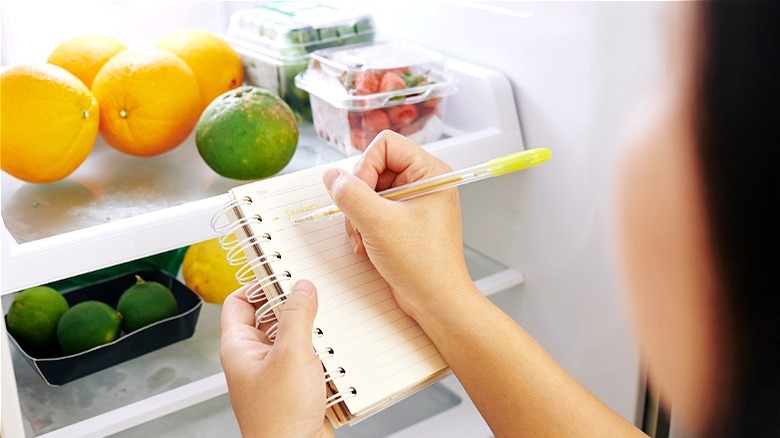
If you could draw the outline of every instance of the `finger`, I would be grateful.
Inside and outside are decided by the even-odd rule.
[[[300,280],[294,284],[290,294],[281,309],[279,316],[279,323],[277,331],[276,344],[280,346],[289,345],[306,345],[310,347],[312,342],[313,323],[317,310],[317,295],[315,286],[310,282],[306,280]]]
[[[346,233],[350,241],[352,249],[355,254],[365,254],[365,248],[363,244],[362,237],[357,228],[353,226],[352,222],[347,217],[344,224]]]
[[[244,285],[227,296],[223,303],[221,315],[221,326],[222,332],[228,331],[235,327],[248,325],[254,327],[255,321],[255,309],[253,305],[246,300],[245,291],[250,285]]]
[[[358,254],[366,254],[367,252],[362,236],[362,232],[361,234],[356,228],[355,233],[355,238],[356,242],[355,247],[355,253]]]
[[[389,184],[382,176],[390,172],[398,176],[393,177],[392,186],[400,185],[426,177],[446,172],[450,170],[446,164],[433,156],[424,149],[408,138],[390,130],[381,132],[369,145],[355,166],[354,173],[357,177],[363,180],[371,187],[378,188],[381,184]]]
[[[365,181],[370,185],[376,180],[376,176],[380,175],[389,170],[398,173],[403,172],[409,165],[415,161],[415,157],[422,149],[408,138],[393,131],[386,130],[379,133],[369,145],[355,166],[354,172],[359,178],[364,179],[364,177],[371,178]]]
[[[340,169],[329,169],[323,176],[323,181],[332,199],[350,220],[352,225],[360,229],[365,229],[377,223],[381,223],[382,216],[391,208],[392,202],[383,199],[370,187],[366,183],[350,173]]]

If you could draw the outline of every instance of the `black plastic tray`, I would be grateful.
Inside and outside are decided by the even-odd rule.
[[[129,334],[122,333],[117,340],[71,356],[55,350],[45,357],[31,355],[8,333],[12,344],[19,350],[26,360],[41,376],[48,385],[58,386],[188,338],[193,335],[203,301],[201,297],[168,273],[158,270],[146,270],[126,274],[98,282],[63,293],[70,306],[89,300],[102,301],[115,308],[120,295],[137,281],[134,275],[139,275],[146,281],[156,281],[168,287],[174,295],[178,304],[178,311],[177,315],[139,329]]]

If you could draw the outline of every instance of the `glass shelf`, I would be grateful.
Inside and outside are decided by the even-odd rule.
[[[71,176],[58,182],[47,184],[30,184],[14,178],[3,171],[0,181],[2,192],[2,216],[6,227],[14,239],[20,244],[76,230],[83,229],[223,194],[232,187],[248,182],[224,178],[209,168],[199,155],[193,133],[183,143],[171,152],[152,157],[135,157],[114,150],[99,137],[90,156]],[[318,138],[311,125],[302,125],[300,129],[299,144],[291,161],[279,174],[288,173],[345,158],[343,154]]]
[[[192,438],[205,437],[242,437],[231,407],[228,395],[222,395],[178,412],[112,435],[111,438],[146,438],[151,436],[159,438],[176,438],[184,436]],[[456,406],[463,401],[460,397],[441,384],[435,384],[353,426],[346,426],[336,431],[336,438],[369,438],[387,436]]]
[[[45,185],[26,183],[3,173],[0,177],[0,209],[3,219],[1,246],[3,274],[0,284],[0,293],[5,294],[187,245],[214,236],[209,223],[214,212],[227,200],[227,189],[246,182],[221,177],[211,170],[200,157],[192,135],[173,151],[154,157],[135,157],[118,152],[99,139],[87,160],[67,180]],[[423,146],[456,169],[475,164],[524,147],[511,87],[505,76],[495,71],[450,59],[449,67],[458,80],[457,92],[448,97],[444,138]],[[286,173],[338,160],[345,157],[317,137],[312,126],[301,126],[299,146],[291,162],[281,173]],[[483,105],[472,105],[477,100]]]
[[[219,356],[220,318],[221,306],[204,302],[193,337],[175,344],[58,387],[48,386],[32,367],[26,362],[14,347],[11,352],[26,436],[40,436],[123,407],[198,381],[222,372]],[[464,247],[468,270],[478,285],[498,276],[512,275],[515,281],[509,286],[523,282],[523,275],[468,247]],[[430,416],[438,409],[446,409],[459,400],[446,397],[443,389],[432,388],[411,401]],[[368,431],[384,430],[391,426],[382,418],[392,418],[409,408],[400,407],[364,426],[346,429],[352,432],[342,432],[339,436],[348,437],[373,436]],[[172,415],[187,416],[206,408],[198,405],[221,406],[210,399],[197,405],[182,410],[190,413],[173,414],[154,421],[167,425]],[[2,297],[4,314],[13,300],[13,293]],[[400,417],[410,421],[418,417],[407,413]],[[489,292],[497,292],[491,285]],[[142,425],[137,430],[146,430]],[[218,392],[224,395],[224,388]],[[507,286],[503,281],[501,287]],[[125,436],[142,436],[130,434]]]

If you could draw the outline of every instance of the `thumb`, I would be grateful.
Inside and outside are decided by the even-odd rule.
[[[372,224],[380,223],[380,212],[388,208],[382,204],[387,202],[362,180],[348,172],[334,167],[323,174],[323,181],[333,201],[344,213],[352,224],[359,229],[364,229]]]
[[[315,286],[310,282],[306,280],[300,280],[293,285],[290,295],[285,302],[281,309],[278,321],[277,337],[275,343],[278,345],[290,344],[291,345],[311,345],[314,318],[317,312],[317,295]]]

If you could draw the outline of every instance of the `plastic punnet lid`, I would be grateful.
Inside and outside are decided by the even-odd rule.
[[[279,58],[306,57],[308,53],[318,49],[343,45],[369,42],[373,41],[374,29],[371,16],[367,14],[320,4],[316,2],[293,2],[282,1],[266,3],[253,8],[232,13],[227,35],[233,39],[260,47]]]
[[[353,110],[364,110],[419,102],[455,92],[455,80],[447,74],[444,55],[407,42],[399,41],[384,42],[318,50],[312,53],[307,70],[297,75],[295,79],[296,86],[326,101],[335,107]]]

